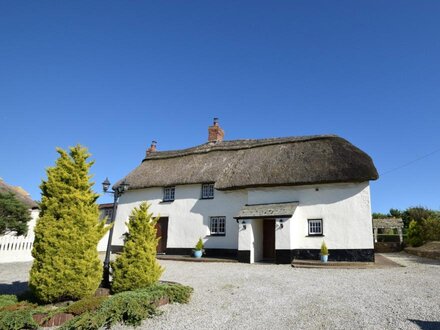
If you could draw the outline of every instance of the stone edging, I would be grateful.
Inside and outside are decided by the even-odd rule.
[[[56,314],[50,318],[48,319],[47,320],[48,314],[46,313],[39,313],[35,314],[32,316],[35,322],[39,324],[42,327],[52,327],[59,326],[72,319],[76,316],[74,315],[69,313],[65,313],[61,312],[61,313]],[[165,296],[152,303],[157,307],[159,307],[170,303],[169,297]]]

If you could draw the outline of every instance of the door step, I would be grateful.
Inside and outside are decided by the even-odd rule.
[[[338,269],[349,268],[371,268],[375,266],[375,262],[357,262],[335,261],[330,261],[325,263],[318,260],[300,260],[296,259],[291,262],[292,267],[299,268],[334,268]]]

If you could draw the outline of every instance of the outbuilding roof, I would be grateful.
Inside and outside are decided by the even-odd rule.
[[[6,183],[1,179],[0,180],[0,193],[9,193],[7,192],[14,194],[16,198],[24,204],[30,209],[38,208],[38,206],[36,202],[32,200],[30,196],[23,188],[19,187],[15,187]]]
[[[128,174],[125,178],[131,189],[137,189],[213,182],[217,190],[227,190],[254,187],[316,184],[321,183],[354,182],[361,182],[378,179],[378,174],[371,158],[364,152],[356,147],[346,140],[336,135],[317,135],[310,136],[211,142],[187,149],[170,151],[155,151],[148,154],[141,164]]]
[[[404,226],[403,220],[400,218],[382,218],[378,219],[373,219],[373,228],[380,228],[384,229],[395,228],[403,228]]]

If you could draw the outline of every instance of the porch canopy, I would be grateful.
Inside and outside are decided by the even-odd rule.
[[[238,215],[233,218],[238,219],[236,220],[243,219],[270,218],[291,218],[295,210],[299,203],[297,202],[282,202],[284,203],[262,204],[255,204],[251,205],[247,204],[239,211]]]
[[[379,219],[373,219],[374,242],[377,243],[378,234],[378,230],[381,229],[397,229],[400,244],[402,244],[403,240],[403,230],[402,232],[404,225],[403,220],[400,218],[383,218]]]

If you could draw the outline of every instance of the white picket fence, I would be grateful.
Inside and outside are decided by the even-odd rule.
[[[16,236],[8,235],[0,236],[0,263],[19,262],[24,262],[33,260],[31,253],[33,245],[34,240],[34,236],[32,232],[32,235],[24,236]]]

